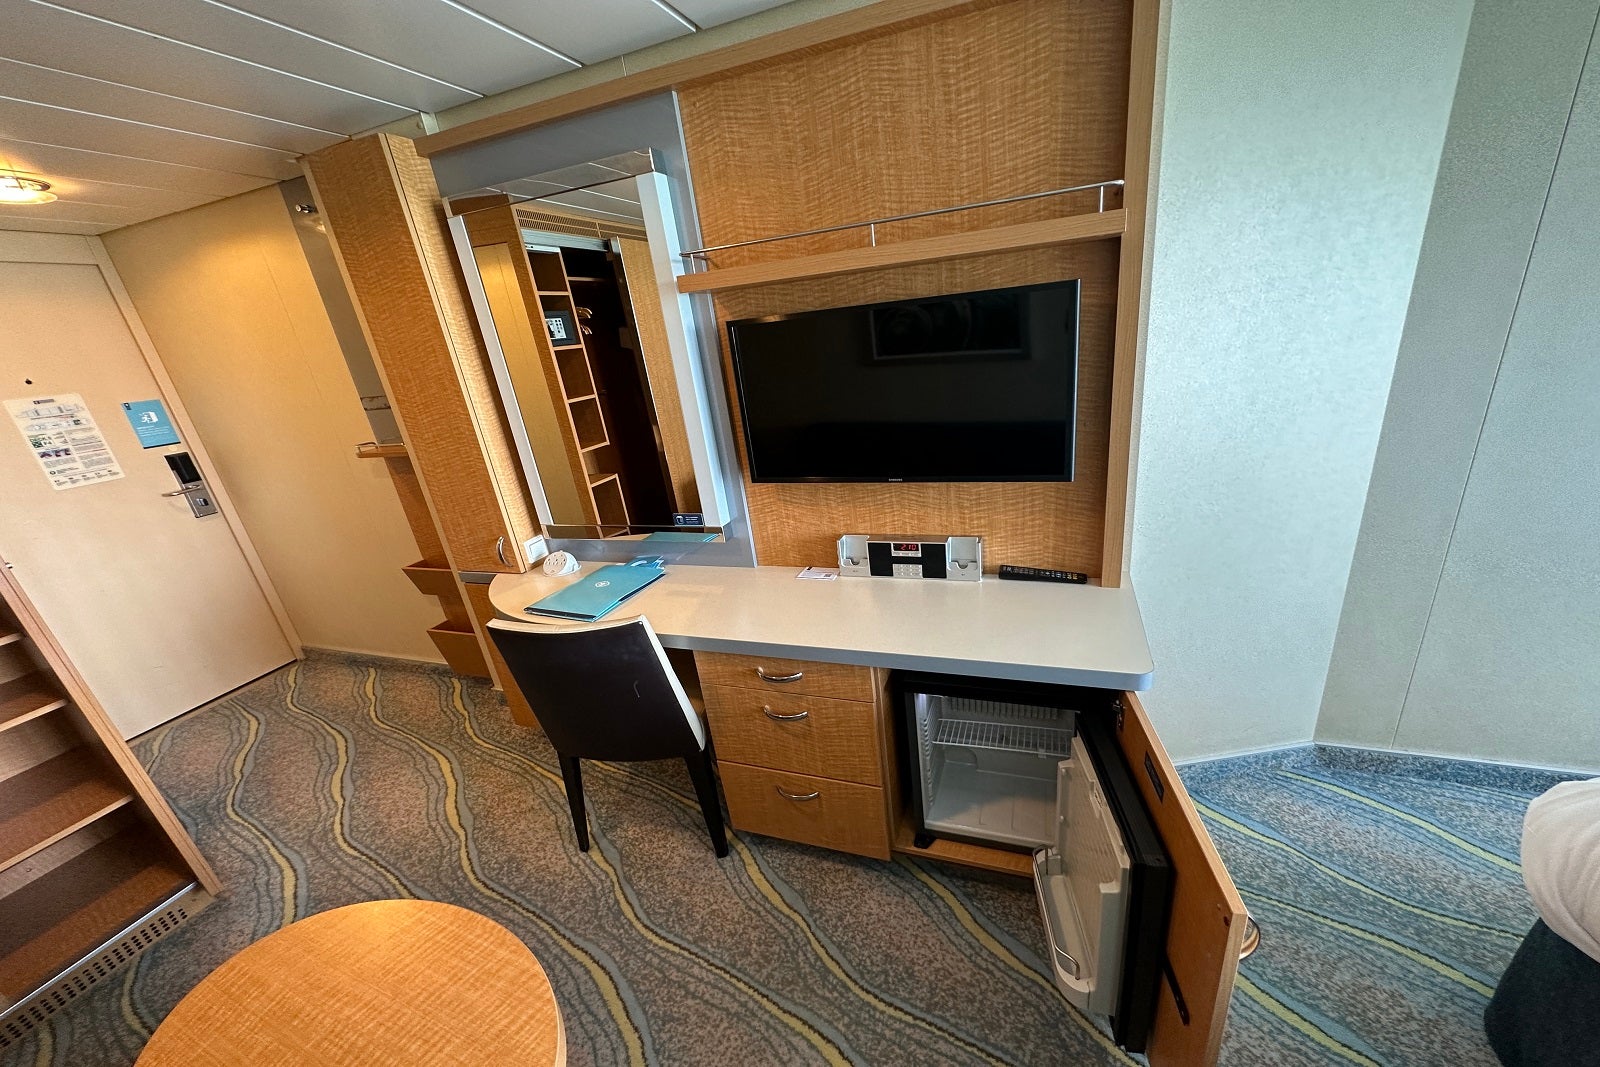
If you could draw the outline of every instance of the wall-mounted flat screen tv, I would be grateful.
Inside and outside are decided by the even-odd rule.
[[[756,482],[1069,481],[1073,478],[1080,282],[1068,281],[731,321],[728,328],[751,478]]]

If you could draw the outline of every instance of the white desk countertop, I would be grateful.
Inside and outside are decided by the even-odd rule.
[[[668,565],[666,576],[615,610],[606,621],[645,615],[666,647],[846,663],[944,673],[1134,690],[1148,689],[1154,669],[1133,589],[998,580],[990,575],[981,582],[842,577],[834,581],[798,580],[799,568]],[[562,626],[559,620],[528,614],[521,609],[574,580],[578,576],[547,577],[536,569],[523,575],[496,575],[490,587],[491,603],[504,618]],[[584,562],[581,575],[604,565]]]

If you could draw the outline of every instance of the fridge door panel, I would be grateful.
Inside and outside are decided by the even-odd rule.
[[[1206,1067],[1217,1061],[1245,928],[1245,906],[1136,695],[1124,692],[1114,732],[1143,801],[1169,855],[1174,876],[1166,943],[1166,972],[1161,984],[1146,1050],[1150,1067]]]
[[[1055,844],[1034,854],[1035,887],[1050,948],[1051,965],[1057,986],[1068,1001],[1086,1011],[1098,1014],[1112,1014],[1118,1003],[1129,900],[1130,862],[1116,820],[1104,801],[1102,787],[1080,738],[1074,738],[1071,757],[1057,764]]]

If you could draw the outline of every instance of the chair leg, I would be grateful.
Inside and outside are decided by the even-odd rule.
[[[729,850],[716,784],[712,757],[709,747],[700,753],[685,759],[717,857],[727,857]]]
[[[588,852],[590,845],[579,762],[577,757],[558,756],[577,843],[581,851]]]

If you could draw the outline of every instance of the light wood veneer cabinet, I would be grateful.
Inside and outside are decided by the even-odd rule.
[[[885,755],[889,750],[879,675],[872,668],[775,658],[699,652],[695,656],[730,819],[736,829],[881,859],[891,857],[893,825]]]

